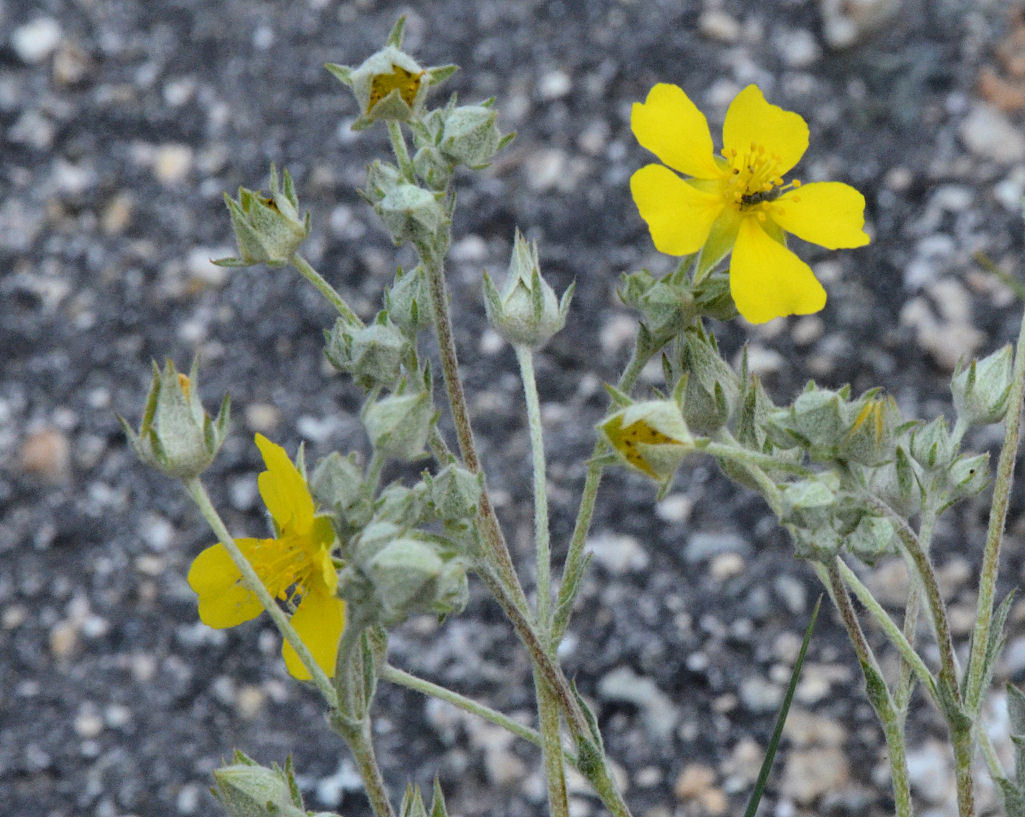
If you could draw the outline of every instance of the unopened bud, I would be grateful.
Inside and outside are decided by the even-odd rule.
[[[364,409],[363,421],[372,443],[379,453],[390,458],[409,461],[421,457],[429,434],[430,428],[436,416],[429,393],[425,391],[412,394],[395,394],[372,403]]]
[[[418,266],[407,273],[399,269],[393,284],[385,292],[385,302],[389,316],[392,321],[411,336],[419,330],[430,326],[433,319],[433,312],[425,272],[422,267]]]
[[[352,457],[343,457],[337,452],[333,452],[318,462],[310,480],[310,489],[318,505],[332,512],[343,522],[353,528],[362,527],[370,520],[373,508],[371,500],[365,489],[362,471]]]
[[[840,444],[840,454],[843,458],[866,466],[878,466],[891,459],[894,455],[895,438],[902,419],[900,411],[894,399],[890,396],[880,398],[870,393],[849,408],[854,417]]]
[[[418,246],[426,245],[430,246],[436,243],[440,229],[449,220],[444,205],[437,194],[416,185],[401,182],[395,184],[374,207],[384,223],[395,244],[399,246],[409,241]]]
[[[386,314],[382,312],[377,321],[365,327],[355,327],[339,317],[327,338],[324,354],[337,369],[351,374],[357,383],[367,389],[377,386],[393,387],[399,378],[402,364],[409,351],[409,343],[396,326],[390,323]]]
[[[693,329],[686,332],[681,361],[682,367],[688,375],[684,391],[683,414],[689,428],[700,435],[710,435],[727,423],[736,409],[739,397],[740,385],[739,379],[734,371],[720,356],[713,337],[705,334],[703,330]]]
[[[958,365],[951,382],[953,401],[959,418],[970,425],[983,425],[998,422],[1004,419],[1011,390],[1013,356],[1011,346],[1007,345],[981,360],[974,360],[966,367]]]
[[[512,137],[501,133],[497,125],[497,113],[489,106],[478,105],[474,106],[462,106],[446,111],[443,134],[439,146],[442,152],[454,161],[473,168],[485,166],[493,159],[496,154]]]
[[[298,792],[297,787],[290,786],[287,773],[278,768],[268,769],[237,753],[236,763],[213,771],[215,785],[213,792],[227,813],[228,817],[306,817],[301,798],[297,803],[292,791]]]
[[[911,435],[910,452],[913,459],[927,471],[931,472],[947,470],[956,452],[954,444],[949,431],[946,419],[940,416],[926,424],[915,428]]]
[[[309,212],[303,217],[299,217],[298,204],[293,182],[287,170],[283,174],[284,186],[280,189],[276,170],[272,164],[270,175],[270,196],[265,196],[259,192],[240,187],[237,201],[224,194],[239,252],[239,258],[218,259],[214,264],[239,267],[263,263],[273,266],[281,266],[289,262],[309,233],[310,227]]]
[[[197,362],[193,363],[189,376],[177,372],[172,362],[168,360],[163,371],[153,362],[153,377],[139,431],[135,432],[122,417],[118,418],[133,449],[143,462],[175,478],[185,479],[196,477],[211,464],[226,436],[231,404],[226,394],[215,420],[206,413],[198,396],[197,379]]]
[[[512,256],[501,294],[485,272],[484,279],[485,306],[489,321],[503,338],[512,343],[538,349],[563,327],[574,287],[570,286],[559,301],[551,287],[540,275],[537,246],[535,242],[528,242],[517,229],[515,234]]]
[[[426,477],[430,495],[430,500],[439,518],[446,521],[453,521],[475,517],[483,489],[481,476],[472,473],[463,467],[455,465],[448,465],[435,475]]]

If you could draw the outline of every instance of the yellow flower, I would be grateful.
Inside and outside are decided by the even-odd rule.
[[[345,621],[345,604],[335,594],[338,578],[329,553],[335,537],[329,518],[315,516],[315,506],[305,481],[282,447],[257,434],[255,439],[268,469],[257,477],[260,494],[275,523],[276,539],[237,539],[236,543],[251,564],[272,597],[285,601],[292,612],[291,623],[319,665],[329,677],[333,676],[338,645]],[[189,585],[198,595],[199,616],[204,623],[213,628],[228,628],[255,618],[263,609],[255,594],[243,585],[240,572],[223,546],[218,543],[202,551],[192,563],[188,576]],[[287,641],[283,646],[283,655],[288,671],[299,680],[309,680],[311,675]]]
[[[755,324],[790,314],[810,314],[823,309],[827,295],[809,267],[785,247],[785,232],[831,249],[862,246],[870,241],[864,229],[864,197],[851,186],[837,182],[785,183],[782,177],[798,162],[808,146],[808,126],[799,115],[768,103],[758,87],[749,84],[731,103],[724,122],[722,156],[716,156],[706,118],[677,85],[656,84],[644,102],[632,105],[631,128],[641,145],[655,154],[666,165],[648,164],[630,178],[633,197],[659,251],[674,256],[702,251],[701,268],[707,269],[732,249],[730,272],[731,293],[741,315]]]

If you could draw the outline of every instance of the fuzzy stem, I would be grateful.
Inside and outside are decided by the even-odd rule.
[[[415,173],[402,130],[399,123],[392,120],[387,120],[387,126],[389,135],[394,154],[399,167],[402,174],[408,182],[413,183],[415,179]]]
[[[534,520],[537,567],[537,622],[542,633],[549,633],[551,614],[550,581],[551,564],[549,523],[546,478],[546,463],[539,397],[537,389],[532,350],[520,344],[513,344],[521,372],[525,399],[532,454],[534,501]]]
[[[836,606],[856,652],[866,680],[866,691],[883,729],[888,751],[895,804],[896,817],[912,817],[913,812],[903,728],[875,657],[863,633],[850,597],[840,575],[837,565],[838,559],[834,559],[828,566],[817,563],[812,563]]]
[[[364,325],[362,321],[351,309],[338,293],[299,253],[295,251],[290,260],[291,265],[305,277],[350,325],[360,328]]]
[[[552,621],[551,642],[553,649],[561,642],[569,622],[572,606],[573,582],[567,580],[581,570],[586,538],[589,530],[604,469],[601,458],[608,450],[608,444],[600,437],[595,444],[589,463],[575,524],[561,576],[556,606],[556,614]],[[629,393],[654,350],[644,348],[638,343],[634,348],[632,355],[617,384],[619,390]]]
[[[271,596],[248,560],[238,547],[212,503],[202,483],[196,476],[183,481],[184,486],[205,519],[241,574],[244,586],[256,596],[264,610],[268,613],[284,639],[295,651],[299,659],[309,672],[314,683],[331,709],[337,707],[337,698],[330,680],[293,627],[288,617]]]
[[[985,658],[990,635],[1000,551],[1019,443],[1022,404],[1025,397],[1025,319],[1022,320],[1015,353],[1011,392],[1008,399],[1005,435],[998,462],[980,577],[976,619],[968,668],[966,690],[966,703],[969,716],[976,716],[980,708],[983,692],[981,688],[986,675]]]
[[[329,719],[333,729],[344,739],[355,759],[362,779],[367,796],[371,804],[375,817],[395,817],[395,813],[390,802],[376,758],[372,740],[371,718],[366,716],[357,721],[349,720],[339,714]]]
[[[542,749],[548,797],[549,817],[569,817],[569,809],[563,760],[563,750],[560,735],[560,718],[558,701],[551,687],[541,675],[535,664],[534,674],[535,688],[540,730],[542,737]]]

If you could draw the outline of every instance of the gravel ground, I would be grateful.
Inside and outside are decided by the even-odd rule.
[[[213,268],[207,259],[234,253],[220,191],[263,184],[270,161],[290,169],[315,225],[307,257],[369,318],[397,258],[356,192],[367,162],[386,150],[382,132],[350,133],[355,104],[322,67],[326,61],[356,63],[377,47],[401,10],[410,14],[406,46],[426,64],[461,64],[449,87],[469,102],[497,95],[502,126],[519,137],[488,172],[463,179],[450,275],[469,392],[496,502],[520,561],[529,564],[529,459],[512,353],[484,327],[479,271],[504,269],[515,224],[540,241],[543,269],[557,290],[578,282],[570,323],[537,360],[549,448],[557,556],[568,534],[604,393],[626,359],[635,323],[613,294],[618,274],[641,267],[665,270],[628,195],[627,178],[647,158],[629,133],[629,109],[657,80],[680,83],[709,115],[716,134],[729,99],[748,82],[808,120],[813,138],[801,177],[846,180],[867,194],[871,246],[835,254],[803,247],[830,293],[824,313],[760,327],[722,326],[722,345],[733,355],[745,340],[775,397],[782,401],[811,376],[826,385],[886,386],[911,417],[948,412],[946,381],[957,357],[1012,340],[1021,312],[1010,293],[979,265],[978,252],[1007,272],[1020,272],[1025,171],[1025,21],[1005,0],[873,0],[837,2],[436,0],[403,7],[384,2],[0,1],[0,748],[0,811],[5,815],[199,815],[218,812],[207,792],[211,771],[237,746],[266,764],[293,755],[310,808],[367,815],[352,763],[323,723],[314,694],[285,675],[276,635],[265,619],[225,632],[203,627],[184,577],[190,560],[212,538],[174,484],[133,460],[112,413],[139,418],[150,359],[203,360],[202,392],[210,407],[228,390],[237,408],[234,433],[205,480],[234,531],[260,530],[252,432],[261,429],[292,450],[303,439],[312,457],[361,447],[358,393],[321,364],[321,331],[333,317],[314,292],[285,270]],[[596,555],[565,650],[565,667],[594,704],[636,815],[724,815],[742,808],[818,586],[764,506],[697,460],[660,504],[648,482],[617,471],[606,480],[591,542]],[[766,804],[773,814],[884,815],[890,810],[881,737],[864,697],[853,655],[830,612],[820,623]],[[382,689],[377,724],[380,756],[392,791],[439,776],[454,815],[530,815],[544,812],[537,752],[481,723],[397,688]],[[528,665],[493,603],[474,585],[466,613],[443,624],[416,618],[392,635],[392,661],[527,718],[532,707]],[[937,556],[962,644],[971,615],[985,506],[978,502],[944,518]],[[918,707],[911,766],[922,812],[950,814],[950,767],[935,713]],[[1025,681],[1025,609],[1016,608],[1000,680]],[[1017,494],[1005,554],[1006,590],[1020,578],[1024,552]],[[867,575],[884,599],[899,598],[902,570],[886,563]],[[600,814],[596,801],[573,781],[574,814]],[[972,443],[992,447],[999,436],[982,432]]]

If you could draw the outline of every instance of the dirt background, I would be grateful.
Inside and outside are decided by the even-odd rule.
[[[800,246],[830,293],[820,316],[716,328],[730,356],[746,341],[777,402],[789,399],[810,376],[827,386],[886,386],[910,417],[949,413],[946,379],[959,356],[993,349],[1015,337],[1021,305],[979,262],[978,252],[1009,273],[1021,273],[1021,199],[1025,183],[1025,22],[1005,0],[610,2],[264,2],[0,1],[0,812],[11,817],[216,815],[209,773],[237,746],[266,764],[293,755],[309,808],[367,815],[351,760],[323,723],[315,695],[285,675],[274,629],[265,619],[222,633],[202,626],[185,576],[189,562],[212,538],[175,484],[136,463],[114,419],[115,410],[138,420],[152,360],[202,358],[201,392],[211,408],[229,390],[236,406],[233,435],[205,479],[234,532],[262,531],[252,433],[260,429],[292,450],[305,439],[310,457],[365,447],[358,424],[359,393],[324,366],[319,348],[332,311],[288,270],[213,268],[208,259],[234,253],[221,191],[264,185],[269,162],[290,169],[314,224],[306,255],[366,318],[375,314],[383,285],[409,254],[395,252],[356,192],[367,162],[387,151],[382,131],[349,132],[356,105],[322,64],[358,62],[378,47],[400,11],[409,14],[406,47],[425,64],[460,63],[448,87],[467,102],[497,96],[501,125],[519,136],[488,172],[462,178],[450,275],[466,382],[492,488],[511,543],[529,581],[529,456],[513,355],[484,326],[479,273],[504,269],[515,225],[540,242],[543,271],[558,291],[577,280],[571,321],[537,359],[551,467],[555,555],[563,554],[605,392],[625,361],[636,322],[615,298],[617,276],[641,266],[666,271],[630,201],[627,179],[648,157],[629,134],[629,109],[658,80],[679,83],[709,116],[716,139],[728,101],[750,81],[809,122],[812,138],[800,178],[845,180],[866,193],[871,246],[835,253]],[[728,484],[709,461],[686,466],[663,503],[640,477],[616,471],[604,483],[590,546],[596,553],[563,654],[567,670],[593,702],[637,817],[735,814],[743,805],[818,586],[762,503]],[[891,808],[880,732],[864,699],[855,660],[831,611],[822,618],[763,814],[885,815]],[[439,776],[454,816],[543,814],[537,751],[403,689],[382,688],[375,727],[386,779],[394,791]],[[442,625],[416,618],[392,635],[392,662],[529,719],[529,666],[495,607],[474,582],[468,610]],[[961,645],[971,620],[984,512],[982,500],[947,515],[938,530],[938,558]],[[912,737],[912,771],[921,812],[948,815],[953,799],[941,724],[923,704]],[[1025,680],[1025,610],[1016,607],[998,680]],[[1024,549],[1015,494],[1002,590],[1020,583]],[[901,566],[881,565],[865,575],[888,603],[901,597]],[[574,815],[600,814],[598,802],[573,782]],[[992,448],[1000,431],[982,430],[970,442]]]

